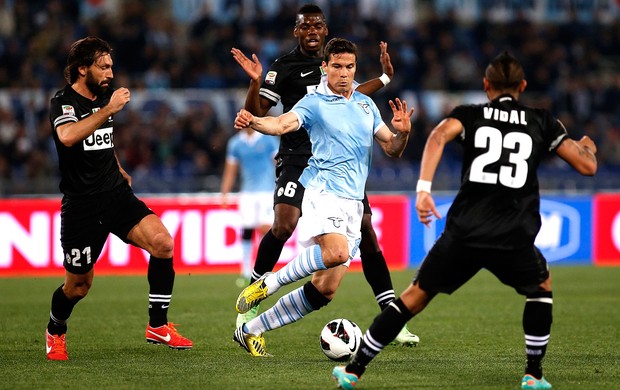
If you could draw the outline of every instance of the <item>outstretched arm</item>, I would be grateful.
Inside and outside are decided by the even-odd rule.
[[[380,47],[380,60],[382,68],[383,74],[381,77],[377,77],[362,84],[357,87],[356,90],[366,95],[369,95],[377,91],[382,88],[389,83],[392,79],[394,75],[394,69],[390,59],[389,53],[387,51],[387,46],[388,46],[386,42],[381,41],[379,45]]]
[[[246,96],[244,108],[254,115],[263,116],[268,112],[271,107],[271,105],[268,99],[263,98],[259,95],[262,76],[262,66],[256,54],[252,54],[252,60],[246,57],[242,51],[236,48],[232,48],[231,51],[233,57],[236,61],[244,70],[250,78],[250,84]]]
[[[390,107],[392,108],[393,118],[391,122],[396,132],[394,133],[386,126],[382,126],[375,135],[375,137],[386,154],[391,157],[400,157],[402,154],[407,144],[410,131],[411,131],[411,116],[414,110],[412,107],[408,112],[406,101],[396,98],[394,103],[391,99],[389,102]]]
[[[597,163],[596,156],[597,148],[593,141],[588,136],[584,136],[578,141],[571,139],[566,139],[557,147],[556,152],[560,157],[568,163],[581,174],[587,176],[593,176],[597,170]]]
[[[276,117],[269,116],[265,117],[258,117],[253,115],[248,111],[242,108],[237,115],[234,124],[235,128],[240,129],[249,127],[261,133],[269,135],[279,135],[298,130],[300,126],[298,116],[291,111],[288,112]]]
[[[430,191],[433,178],[442,156],[446,144],[453,140],[461,133],[463,128],[462,124],[459,120],[452,118],[446,118],[435,127],[428,137],[425,146],[422,158],[419,179],[417,187],[416,209],[420,222],[429,227],[433,215],[440,220],[441,216],[437,210]]]

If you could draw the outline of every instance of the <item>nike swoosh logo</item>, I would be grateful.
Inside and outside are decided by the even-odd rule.
[[[302,78],[305,77],[310,74],[314,72],[312,71],[310,71],[305,73],[303,72],[302,71],[300,75]]]
[[[169,308],[169,305],[162,305],[161,308],[164,309]]]
[[[51,352],[52,348],[51,346],[46,345],[46,354],[49,354]]]
[[[166,334],[166,336],[162,336],[154,332],[149,330],[149,334],[150,333],[158,338],[164,340],[162,341],[169,342],[171,338],[171,337],[169,333]]]
[[[353,337],[354,339],[354,344],[352,348],[349,348],[352,353],[354,353],[356,351],[357,347],[357,337]]]

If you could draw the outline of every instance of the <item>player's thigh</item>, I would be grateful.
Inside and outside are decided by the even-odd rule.
[[[349,257],[353,257],[359,244],[361,234],[360,229],[363,207],[360,201],[341,198],[329,193],[323,193],[311,190],[306,192],[303,202],[302,211],[298,232],[298,238],[301,245],[308,246],[318,242],[316,238],[320,236],[333,233],[345,237],[347,242]]]
[[[371,216],[372,214],[372,210],[369,201],[368,196],[366,192],[364,192],[364,197],[362,201],[363,207],[363,211],[364,215],[368,215]]]
[[[510,251],[495,251],[489,258],[485,259],[485,267],[491,272],[503,283],[514,288],[519,294],[526,295],[540,291],[540,285],[549,278],[549,268],[546,260],[540,251],[533,245],[519,249]]]
[[[149,214],[136,224],[129,232],[126,237],[126,240],[137,246],[146,250],[152,255],[165,258],[172,256],[173,246],[173,241],[168,231],[156,214]]]
[[[443,293],[450,294],[455,291],[469,280],[481,269],[481,265],[479,261],[474,255],[474,251],[470,248],[468,248],[459,241],[450,237],[444,233],[439,238],[433,246],[421,264],[414,280],[422,289],[430,294]]]
[[[113,201],[113,205],[107,208],[105,216],[106,222],[110,227],[111,232],[127,243],[132,243],[146,249],[145,245],[154,234],[163,232],[167,235],[169,234],[159,219],[153,212],[144,202],[137,198],[129,186],[125,186],[114,195]],[[145,220],[148,215],[150,217]]]
[[[68,272],[78,275],[83,275],[89,272],[94,266],[100,254],[109,234],[107,227],[101,222],[100,213],[100,209],[101,203],[97,197],[92,197],[84,199],[70,199],[66,197],[62,200],[61,213],[61,233],[60,237],[64,258],[63,266]]]

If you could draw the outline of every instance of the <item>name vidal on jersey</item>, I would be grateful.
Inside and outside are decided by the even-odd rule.
[[[516,124],[527,125],[527,122],[525,118],[525,111],[517,110],[505,111],[490,107],[483,107],[483,114],[485,119],[489,119]]]
[[[106,149],[114,147],[113,140],[113,130],[112,126],[107,128],[97,129],[92,135],[86,138],[83,142],[83,147],[85,151],[99,150]]]

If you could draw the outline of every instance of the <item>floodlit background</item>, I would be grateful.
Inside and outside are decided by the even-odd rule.
[[[230,54],[231,46],[243,49],[246,54],[257,53],[265,70],[276,57],[293,49],[296,43],[291,35],[296,11],[305,1],[279,0],[30,0],[0,0],[0,196],[9,197],[37,194],[58,194],[58,169],[48,116],[49,98],[65,84],[62,76],[69,45],[86,35],[97,35],[109,41],[114,49],[115,86],[126,86],[132,90],[132,101],[115,119],[115,146],[124,167],[133,176],[134,190],[139,193],[218,192],[227,140],[235,131],[232,126],[234,115],[242,105],[249,80]],[[542,190],[565,190],[605,191],[620,188],[620,80],[620,9],[617,1],[554,1],[550,0],[510,1],[460,0],[326,0],[316,2],[326,13],[331,37],[345,37],[357,43],[361,50],[357,78],[360,82],[381,75],[378,41],[387,41],[396,74],[392,83],[373,97],[381,109],[387,109],[387,100],[399,96],[414,104],[414,134],[402,160],[391,160],[376,152],[368,191],[413,191],[425,137],[435,124],[457,103],[486,101],[481,89],[482,72],[490,59],[506,48],[524,63],[528,86],[523,102],[548,109],[564,123],[574,138],[587,133],[598,144],[599,174],[595,179],[583,179],[555,157],[545,161],[542,171]],[[460,169],[459,147],[450,145],[434,183],[434,189],[453,190],[458,188]]]

